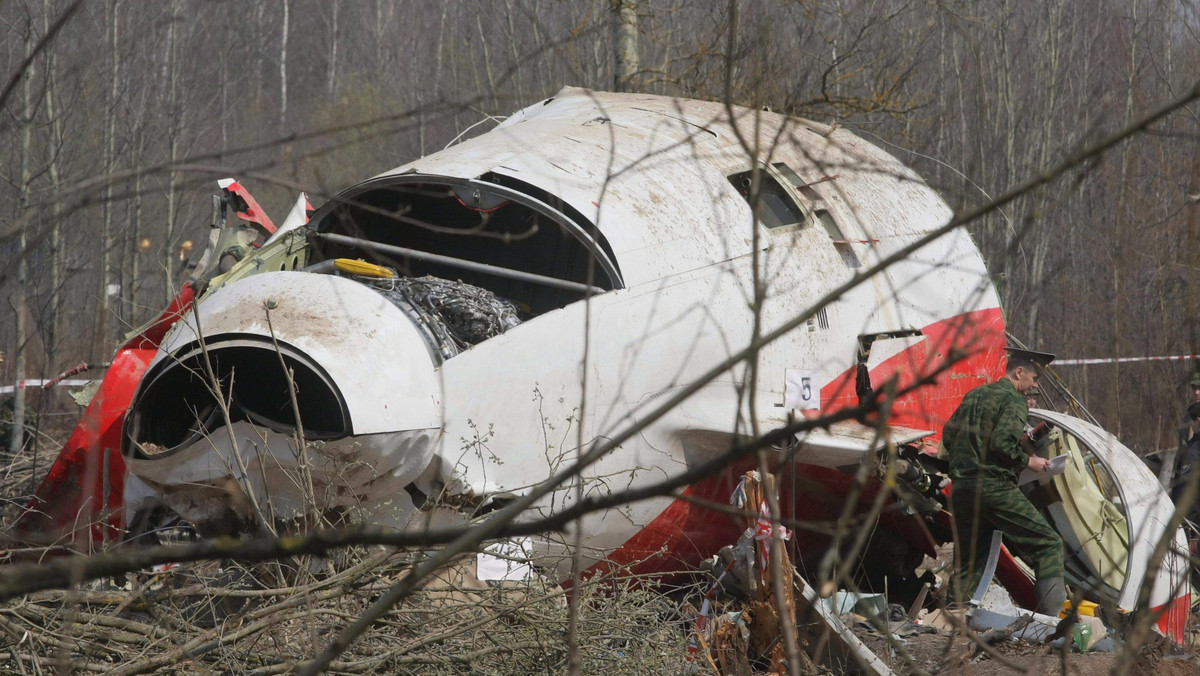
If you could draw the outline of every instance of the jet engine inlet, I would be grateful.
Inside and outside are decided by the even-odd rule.
[[[333,439],[345,436],[350,432],[343,398],[325,373],[303,355],[285,345],[280,345],[278,350],[269,342],[254,337],[211,341],[206,350],[196,347],[176,361],[162,362],[157,373],[152,373],[130,412],[125,455],[144,458],[163,456],[194,443],[201,437],[230,424],[244,420],[276,432],[292,434],[299,423],[306,439]]]

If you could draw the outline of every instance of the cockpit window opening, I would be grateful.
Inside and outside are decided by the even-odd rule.
[[[811,190],[793,169],[784,162],[776,162],[771,165],[784,181],[785,184],[790,186],[792,189],[800,191],[803,196],[812,200]]]
[[[611,270],[608,274],[615,280],[616,288],[622,288],[624,284],[616,261],[616,257],[607,240],[592,221],[568,203],[556,195],[530,184],[510,176],[493,172],[489,172],[480,176],[479,180],[514,190],[531,197],[562,213],[570,221],[581,226],[588,237],[594,244],[597,250],[593,252],[598,263]],[[604,274],[598,270],[596,274]]]
[[[608,244],[594,226],[521,189],[492,182],[413,173],[379,178],[337,198],[312,218],[313,265],[334,258],[359,258],[391,268],[408,277],[430,277],[469,284],[489,291],[523,309],[522,321],[587,297],[623,286]]]
[[[765,165],[759,165],[759,183],[758,196],[760,204],[758,211],[758,219],[769,231],[792,227],[802,227],[808,223],[805,211],[800,207],[794,193],[784,186],[777,174]],[[738,193],[754,208],[752,197],[754,170],[750,169],[728,175],[728,179]]]

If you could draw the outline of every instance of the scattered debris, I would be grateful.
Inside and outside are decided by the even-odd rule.
[[[748,527],[736,544],[723,548],[705,567],[714,573],[714,581],[706,591],[691,650],[701,646],[716,665],[721,676],[749,674],[751,667],[760,667],[770,674],[786,674],[788,657],[784,637],[794,635],[803,673],[816,673],[818,665],[835,673],[858,672],[881,676],[891,672],[841,620],[830,598],[821,598],[796,570],[783,547],[773,548],[781,555],[773,562],[771,542],[784,542],[791,536],[787,529],[773,523],[765,491],[773,490],[774,477],[749,470],[742,479],[729,502],[746,511]],[[725,611],[710,621],[709,616],[714,594],[719,589],[732,597]],[[780,611],[773,585],[776,575],[788,581],[784,588],[785,608]],[[852,608],[851,600],[864,601],[869,608],[874,600],[844,594],[840,597]],[[905,618],[902,624],[913,624]]]

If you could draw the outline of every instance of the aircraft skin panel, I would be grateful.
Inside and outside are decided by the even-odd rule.
[[[881,156],[877,149],[869,158],[842,157],[834,159],[826,170],[837,172],[838,178],[811,186],[821,195],[842,228],[848,228],[868,243],[886,243],[890,240],[922,234],[943,225],[953,213],[934,191],[891,156]],[[839,149],[853,137],[851,133],[838,130],[831,145]]]
[[[474,492],[516,493],[546,477],[573,458],[581,423],[585,440],[605,436],[608,431],[634,421],[672,391],[672,383],[683,384],[726,354],[712,335],[693,350],[681,349],[667,363],[646,332],[615,331],[620,326],[609,310],[621,306],[622,291],[594,298],[593,358],[588,363],[590,413],[579,422],[578,370],[583,352],[583,317],[575,305],[538,318],[447,362],[443,368],[445,390],[470,394],[446,402],[446,444],[439,452],[471,478]],[[735,380],[723,379],[707,386],[657,423],[595,465],[585,475],[585,492],[618,490],[645,485],[726,451],[733,438],[728,433],[736,424],[749,435],[748,412],[739,404]],[[967,389],[997,377],[1004,338],[998,309],[970,317],[955,317],[925,329],[929,338],[913,347],[921,356],[900,352],[883,363],[920,362],[925,369],[912,372],[906,384],[940,366],[938,350],[969,347],[974,351],[942,379],[952,393],[926,400],[917,395],[897,407],[896,425],[945,420]],[[669,528],[658,512],[671,502],[656,500],[584,519],[585,551],[604,552],[622,544],[635,529],[645,527],[666,534]],[[835,451],[836,436],[799,455],[805,462],[841,466],[861,460],[861,441],[847,436],[842,451]],[[824,411],[857,404],[849,360],[836,367],[823,390]],[[626,349],[644,349],[660,362],[654,374],[639,368],[612,367]],[[655,546],[668,548],[684,542],[700,551],[716,531],[686,532],[686,528]],[[763,421],[782,417],[768,391],[760,391],[759,405]],[[498,407],[485,388],[470,385],[479,382],[502,382],[509,395]],[[522,330],[555,337],[552,352],[522,338]],[[571,486],[557,491],[541,509],[548,510],[571,501]],[[684,344],[705,332],[689,327],[678,341],[664,334],[664,342]],[[652,295],[645,299],[650,308],[655,300],[670,308],[686,304],[677,299]],[[538,453],[527,453],[529,429],[540,430]],[[467,412],[478,410],[491,400],[488,417],[466,420]],[[614,334],[633,338],[627,347],[606,338]],[[979,373],[978,378],[954,378],[958,373]],[[777,370],[763,366],[763,381]],[[646,533],[637,535],[639,543],[654,538]],[[678,369],[678,378],[662,378]],[[742,409],[741,423],[733,416]]]
[[[549,139],[576,132],[574,120],[556,124],[530,123],[530,134],[479,137],[446,151],[447,157],[421,159],[401,169],[416,168],[420,173],[474,177],[490,171],[530,183],[558,197],[598,225],[615,254],[627,285],[632,286],[709,265],[749,252],[747,237],[729,237],[731,223],[749,223],[749,208],[728,183],[723,172],[709,170],[705,159],[694,156],[686,146],[675,147],[631,169],[614,163],[614,148],[572,143],[557,161],[544,157],[556,149]],[[508,159],[481,167],[470,161],[474,155],[493,156],[500,152]],[[526,149],[522,154],[509,149],[512,144]]]
[[[308,214],[313,210],[305,193],[301,193],[276,231],[263,243],[264,248],[279,240],[288,233],[297,229],[308,222]]]
[[[982,260],[965,231],[958,230],[918,251],[908,259],[889,268],[883,275],[888,280],[886,301],[893,305],[902,325],[923,326],[938,315],[946,313],[947,289],[955,289],[953,301],[958,304],[950,311],[960,313],[999,307],[999,301]]]
[[[750,237],[730,238],[731,224],[750,221],[749,206],[729,187],[726,175],[748,166],[740,148],[713,149],[710,134],[694,125],[646,129],[621,125],[621,113],[646,114],[607,94],[601,100],[580,94],[559,97],[524,124],[514,124],[395,170],[468,176],[490,170],[532,183],[562,198],[600,225],[616,255],[627,285],[635,286],[748,254]],[[892,157],[856,140],[845,150],[839,146],[852,136],[839,130],[832,141],[804,126],[783,137],[805,142],[802,152],[785,144],[774,150],[770,159],[795,165],[801,177],[820,177],[827,168],[812,164],[813,155],[839,168],[838,179],[812,185],[854,242],[847,244],[869,263],[908,243],[913,236],[943,224],[951,212],[931,190]],[[911,260],[872,280],[874,301],[856,298],[852,304],[870,311],[856,313],[863,321],[859,333],[873,333],[921,326],[939,320],[938,307],[944,311],[947,289],[977,286],[987,273],[975,247],[964,234],[945,238],[926,247]],[[845,268],[822,228],[810,225],[801,233],[776,235],[760,227],[760,247],[775,246],[805,269],[804,279],[846,279],[857,270]],[[961,294],[961,313],[999,305],[988,282],[972,294]],[[676,133],[675,144],[646,158],[648,146],[665,143],[668,130]],[[712,105],[710,129],[721,129],[724,107]],[[603,176],[574,170],[575,165],[608,168]],[[486,167],[473,160],[477,157],[504,158],[498,164]],[[851,292],[852,297],[873,292],[868,289]]]
[[[751,311],[745,304],[744,288],[749,260],[731,263],[736,272],[717,265],[707,274],[689,273],[667,283],[602,294],[592,299],[588,399],[591,411],[607,411],[584,436],[602,435],[618,424],[627,423],[647,396],[689,382],[748,342]],[[579,398],[578,380],[585,332],[584,308],[579,304],[537,317],[450,360],[442,369],[445,390],[466,393],[446,402],[448,439],[463,438],[461,417],[486,405],[490,392],[470,387],[470,381],[502,382],[516,389],[516,403],[533,400],[535,386],[545,398],[538,413],[560,428],[572,415]],[[840,334],[834,329],[825,330],[818,341],[803,326],[761,354],[760,401],[765,405],[781,404],[784,368],[813,367],[833,377],[851,366],[854,352],[822,355],[828,345],[853,341],[853,333]],[[521,439],[531,424],[538,430],[544,422],[507,406],[474,423],[489,426],[497,437]],[[719,426],[733,425],[737,405],[732,380],[728,381]],[[515,468],[517,478],[489,487],[506,490],[530,482],[524,468]],[[765,330],[792,316],[780,311],[764,319]],[[487,470],[489,482],[505,473],[501,467]],[[747,321],[729,321],[742,314]],[[788,306],[781,297],[775,306]]]
[[[235,481],[242,494],[264,501],[269,496],[269,511],[280,519],[304,518],[314,500],[325,510],[350,510],[376,525],[399,529],[409,526],[417,511],[406,489],[428,468],[440,429],[422,429],[359,435],[338,440],[309,442],[303,456],[304,472],[293,434],[271,431],[241,420],[212,435],[210,444],[190,446],[171,456],[168,463],[158,459],[126,458],[131,481],[148,484],[155,488],[148,494],[126,496],[125,513],[128,520],[141,508],[160,504],[199,523],[220,522],[227,514],[231,497],[226,481]],[[254,447],[256,452],[240,460],[235,457],[234,442],[239,448]],[[297,479],[303,477],[312,489]]]
[[[921,331],[924,338],[884,360],[869,370],[870,384],[877,389],[894,377],[899,388],[907,388],[920,379],[937,377],[934,387],[923,388],[897,398],[891,408],[896,425],[934,431],[925,441],[932,446],[940,439],[944,423],[953,413],[967,392],[976,387],[998,379],[1003,373],[1006,341],[1004,320],[999,308],[990,308],[953,316],[926,326]],[[822,389],[822,401],[829,400],[830,410],[857,405],[855,371],[846,370]],[[964,358],[948,366],[948,360],[957,351]]]
[[[488,397],[486,391],[475,387],[472,398],[447,401],[447,446],[444,450],[469,476],[486,477],[486,483],[473,483],[475,491],[516,491],[546,476],[571,457],[578,438],[573,419],[577,415],[578,389],[576,375],[582,353],[582,318],[568,309],[539,318],[497,339],[495,351],[507,355],[505,360],[494,359],[490,341],[450,361],[443,370],[447,391],[463,391],[470,382],[503,382],[511,396],[502,408],[491,407],[489,417],[470,421],[479,429],[487,429],[486,451],[466,443],[467,449],[457,447],[462,439],[473,440],[472,431],[457,411],[475,411]],[[660,479],[672,466],[679,471],[704,457],[689,457],[689,450],[679,445],[677,429],[729,429],[738,406],[734,382],[725,380],[711,384],[671,414],[669,420],[642,433],[639,443],[631,442],[590,471],[589,478],[597,486],[616,489]],[[589,401],[593,414],[585,418],[585,440],[604,435],[604,430],[619,422],[627,424],[637,418],[638,403],[655,403],[644,395],[634,400],[621,392],[660,392],[663,388],[635,378],[636,387],[618,376],[612,390],[598,365],[621,362],[598,354],[590,363]],[[513,346],[521,344],[521,330],[555,336],[553,353],[531,345],[527,354]],[[602,319],[591,340],[602,344],[618,328],[603,308],[592,309]],[[528,429],[543,430],[539,437],[546,448],[536,456],[519,451]],[[679,379],[668,379],[665,384],[689,382],[692,371],[681,371]],[[590,526],[586,531],[610,536],[613,531]],[[651,356],[663,354],[651,346],[646,346]],[[512,463],[513,456],[525,458],[524,463]],[[608,544],[593,543],[592,548],[603,549]],[[592,302],[605,306],[606,296]],[[762,406],[771,405],[764,396]]]
[[[490,170],[530,183],[559,197],[597,224],[616,254],[624,277],[630,286],[735,258],[748,252],[751,238],[730,236],[751,219],[749,207],[728,184],[727,175],[749,168],[749,160],[732,135],[724,105],[636,95],[600,94],[567,87],[550,102],[529,107],[494,131],[380,175],[385,176],[413,172],[474,178]],[[896,247],[946,222],[951,212],[934,191],[894,157],[840,129],[826,135],[827,127],[768,113],[735,109],[746,132],[754,129],[748,115],[761,115],[759,135],[764,161],[788,163],[803,180],[817,181],[826,175],[838,178],[811,185],[857,248],[885,242]],[[645,124],[649,109],[659,113],[655,124]],[[679,116],[704,123],[679,122]],[[785,132],[776,138],[778,126],[785,125]]]

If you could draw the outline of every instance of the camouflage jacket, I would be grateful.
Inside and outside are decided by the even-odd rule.
[[[1006,377],[995,382],[978,387],[967,393],[958,408],[946,424],[943,433],[943,444],[950,460],[950,478],[956,485],[964,488],[981,480],[985,483],[990,479],[1015,484],[1019,474],[1027,465],[1029,457],[1019,444],[1028,415],[1027,400]]]

